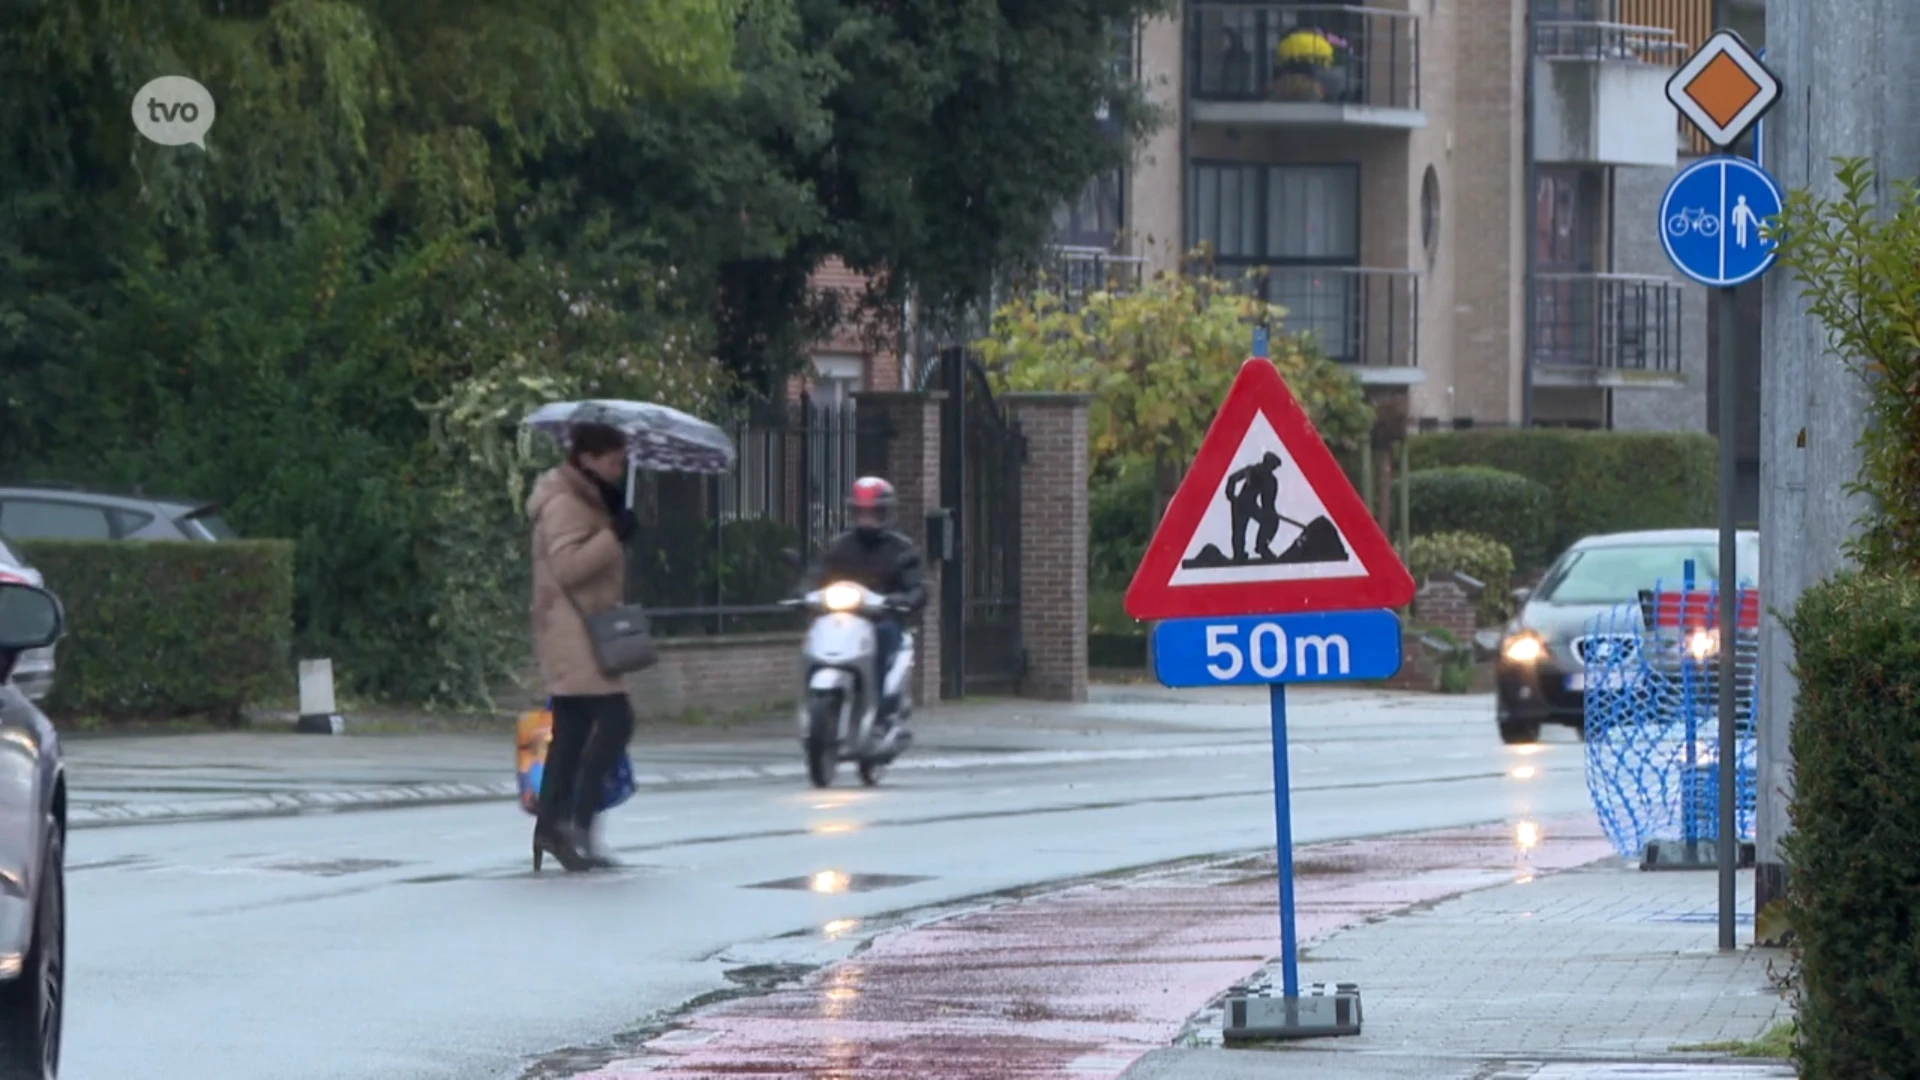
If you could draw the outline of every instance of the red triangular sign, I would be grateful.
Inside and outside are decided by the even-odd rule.
[[[1247,360],[1206,434],[1193,463],[1159,525],[1125,597],[1126,611],[1137,620],[1156,620],[1392,608],[1410,603],[1417,589],[1411,575],[1270,360]]]

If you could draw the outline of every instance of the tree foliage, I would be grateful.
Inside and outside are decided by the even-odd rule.
[[[982,295],[1005,265],[1032,258],[1048,239],[1050,210],[1125,152],[1092,118],[1104,100],[1122,132],[1143,130],[1151,111],[1111,65],[1109,29],[1157,0],[909,0],[882,6],[858,0],[217,0],[24,0],[0,13],[0,470],[17,478],[170,489],[222,501],[243,533],[298,540],[295,608],[302,652],[334,656],[349,690],[417,698],[476,699],[524,653],[524,541],[518,491],[539,448],[516,436],[514,420],[541,400],[583,394],[647,398],[710,414],[743,393],[782,388],[820,334],[846,313],[810,291],[808,275],[830,253],[884,274],[874,296],[897,300],[910,286],[939,304]],[[146,143],[128,122],[133,93],[157,74],[187,74],[207,85],[219,106],[206,151]]]
[[[1285,309],[1251,295],[1241,284],[1203,275],[1164,273],[1131,292],[1098,292],[1076,299],[1057,290],[1035,289],[1004,304],[994,315],[992,335],[979,343],[983,362],[1010,390],[1090,393],[1091,454],[1097,474],[1114,480],[1144,474],[1154,477],[1158,505],[1165,504],[1247,356],[1253,327],[1270,326],[1271,358],[1332,449],[1353,449],[1371,432],[1374,414],[1354,373],[1319,355],[1309,342],[1283,332]]]
[[[1852,490],[1868,495],[1873,504],[1850,553],[1870,569],[1920,575],[1920,187],[1904,179],[1883,186],[1865,158],[1836,158],[1839,195],[1829,199],[1803,189],[1789,192],[1782,212],[1767,230],[1777,242],[1780,261],[1796,273],[1808,311],[1823,325],[1832,355],[1855,371],[1870,388],[1869,422],[1858,437],[1864,464]]]

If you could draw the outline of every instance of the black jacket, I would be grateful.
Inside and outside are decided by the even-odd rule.
[[[913,542],[898,532],[883,530],[866,540],[857,529],[838,536],[822,553],[807,582],[809,590],[836,581],[850,581],[892,598],[912,614],[923,609],[928,599],[923,558]]]

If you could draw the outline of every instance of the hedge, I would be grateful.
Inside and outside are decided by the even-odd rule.
[[[1486,466],[1475,465],[1434,468],[1413,472],[1409,478],[1408,503],[1413,534],[1468,533],[1490,538],[1507,548],[1514,566],[1530,570],[1548,565],[1555,552],[1549,550],[1552,537],[1553,497],[1544,485],[1515,473]]]
[[[1433,575],[1457,571],[1484,582],[1487,586],[1477,605],[1480,626],[1500,625],[1512,617],[1511,581],[1514,568],[1514,558],[1506,546],[1486,536],[1456,531],[1414,537],[1404,555],[1405,561],[1416,581],[1423,584]]]
[[[1586,535],[1647,529],[1709,527],[1717,524],[1717,443],[1713,437],[1698,433],[1582,431],[1557,429],[1520,429],[1421,433],[1410,437],[1409,462],[1414,471],[1448,466],[1485,465],[1521,475],[1542,484],[1553,498],[1549,558]]]
[[[1920,843],[1920,581],[1848,573],[1807,590],[1788,622],[1796,653],[1798,692],[1791,738],[1796,783],[1783,855],[1788,871],[1788,909],[1798,954],[1796,1055],[1802,1077],[1818,1080],[1911,1076],[1920,1057]]]
[[[35,541],[19,545],[67,609],[68,632],[58,647],[55,682],[47,704],[53,714],[132,719],[196,715],[235,722],[246,705],[289,692],[293,681],[292,663],[294,545],[287,541]]]

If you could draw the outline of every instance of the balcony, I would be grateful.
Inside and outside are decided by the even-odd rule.
[[[1536,386],[1594,387],[1636,387],[1684,383],[1681,346],[1683,285],[1665,278],[1603,273],[1538,273],[1533,276],[1531,315],[1534,376]]]
[[[1419,90],[1420,23],[1413,13],[1344,5],[1190,3],[1186,25],[1191,119],[1196,123],[1247,126],[1327,127],[1340,126],[1408,130],[1426,126]]]
[[[1418,362],[1419,278],[1415,271],[1405,269],[1267,264],[1219,259],[1212,272],[1224,279],[1248,275],[1249,289],[1286,309],[1282,333],[1310,335],[1324,356],[1354,369],[1363,385],[1412,385],[1424,379]]]
[[[1116,254],[1105,248],[1067,245],[1058,245],[1051,250],[1049,263],[1045,268],[1045,273],[1052,287],[1072,295],[1103,291],[1123,293],[1139,288],[1143,280],[1145,259],[1139,256]]]
[[[1544,18],[1534,23],[1534,59],[1531,74],[1534,103],[1534,157],[1539,162],[1590,165],[1674,167],[1679,143],[1665,119],[1675,111],[1665,95],[1665,83],[1686,58],[1689,48],[1667,29],[1606,21],[1605,16],[1617,16],[1617,3],[1595,0],[1578,5],[1577,14],[1595,13],[1603,18]]]

